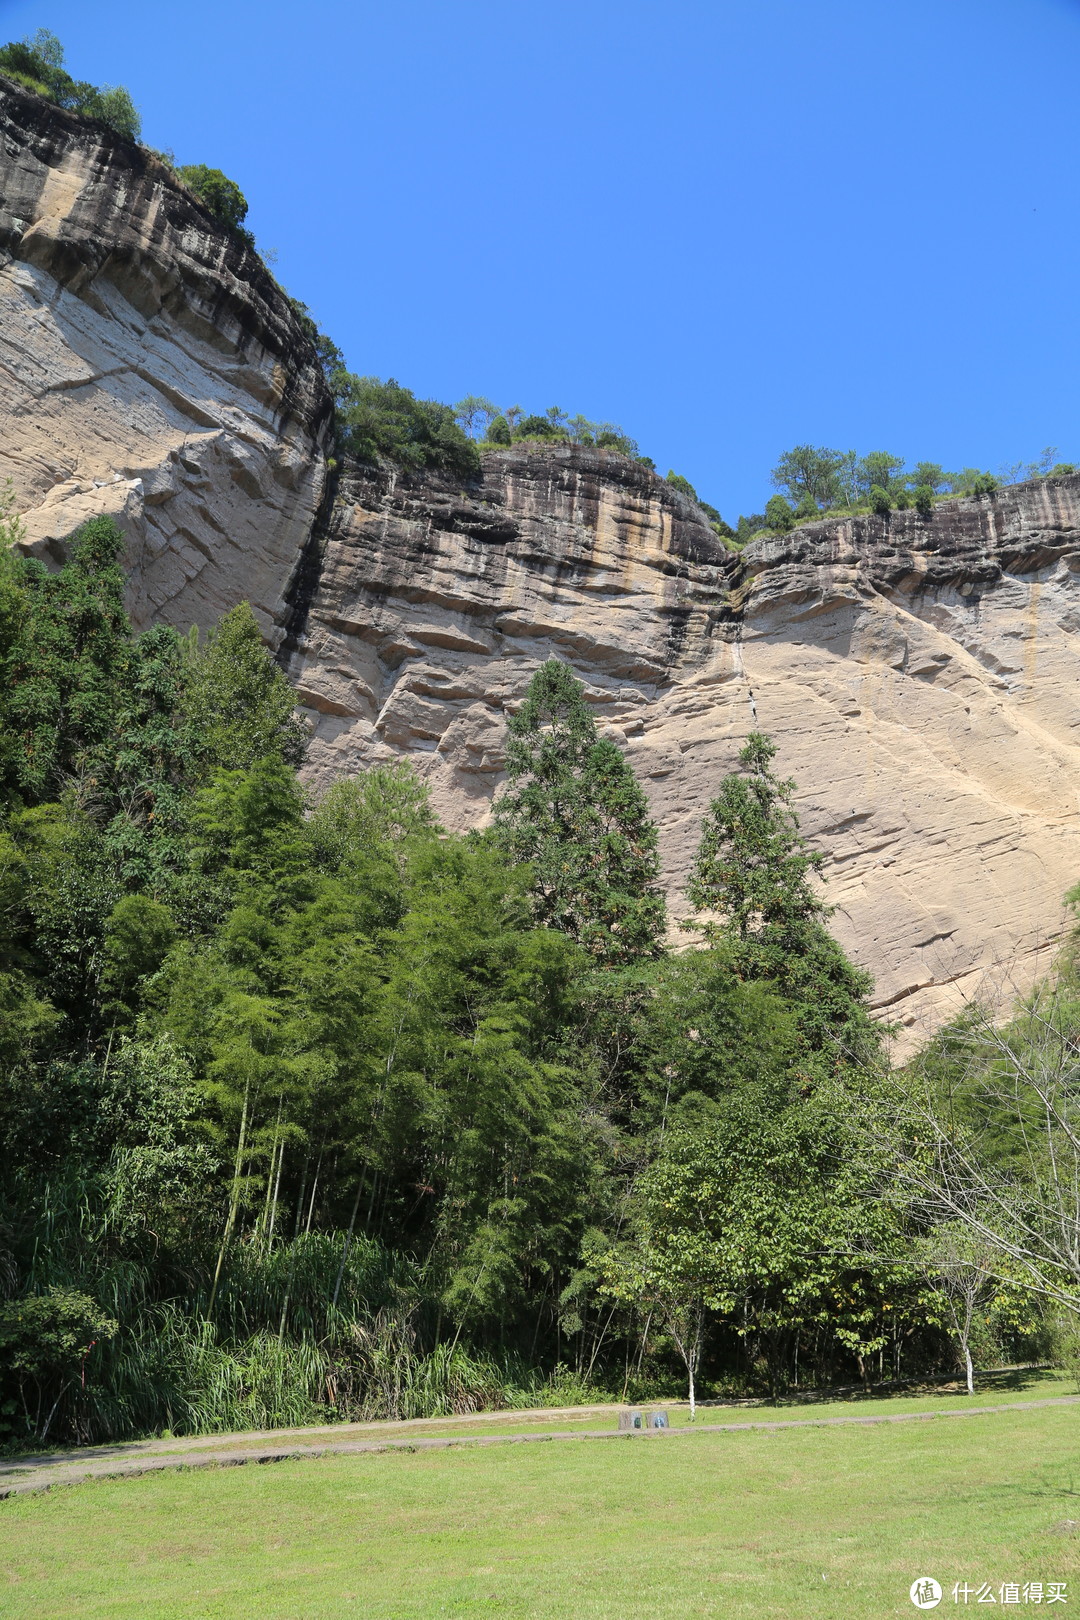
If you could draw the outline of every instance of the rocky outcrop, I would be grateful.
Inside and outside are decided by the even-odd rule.
[[[152,154],[0,78],[0,483],[10,477],[32,548],[50,560],[61,557],[64,541],[87,516],[115,514],[129,537],[130,605],[138,625],[160,617],[181,627],[211,623],[242,598],[250,599],[270,640],[277,640],[288,611],[286,598],[319,504],[325,473],[322,446],[330,424],[330,402],[314,350],[291,307],[254,252],[219,226]]]
[[[1080,623],[1080,476],[1009,488],[992,497],[948,502],[925,521],[915,511],[811,525],[733,556],[691,502],[644,469],[601,451],[512,449],[485,457],[483,485],[470,491],[353,468],[346,472],[293,671],[313,725],[311,770],[318,781],[406,752],[417,761],[447,822],[458,828],[483,822],[502,774],[505,722],[538,662],[553,652],[571,662],[585,682],[603,728],[625,746],[660,822],[663,860],[676,912],[704,809],[752,727],[777,740],[780,768],[797,779],[804,828],[827,857],[828,894],[842,942],[875,976],[878,1005],[916,1037],[997,975],[1019,989],[1044,967],[1063,925],[1062,894],[1080,878],[1080,692],[1075,654]]]

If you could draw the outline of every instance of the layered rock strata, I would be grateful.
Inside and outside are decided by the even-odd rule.
[[[555,652],[583,676],[603,730],[625,746],[659,819],[665,872],[676,915],[704,809],[751,728],[775,737],[783,770],[797,779],[804,827],[827,858],[828,891],[843,944],[874,974],[881,1011],[919,1035],[995,978],[1020,989],[1045,965],[1063,925],[1061,896],[1080,876],[1080,694],[1075,653],[1080,625],[1080,478],[1070,477],[942,505],[926,521],[913,512],[811,525],[733,556],[695,505],[642,467],[601,451],[516,448],[487,456],[476,487],[347,466],[332,512],[323,500],[330,399],[305,328],[256,255],[217,224],[154,156],[0,79],[0,480],[11,477],[31,548],[55,565],[78,523],[102,511],[116,514],[129,538],[129,601],[136,623],[209,624],[246,597],[293,674],[312,721],[311,773],[317,781],[407,753],[430,781],[440,813],[456,828],[485,822],[503,772],[505,724],[539,661]]]
[[[483,823],[503,772],[505,724],[539,661],[553,653],[571,663],[585,682],[603,729],[625,746],[660,824],[665,875],[677,914],[703,811],[753,727],[774,736],[781,769],[797,779],[803,827],[823,852],[837,935],[875,978],[877,1004],[915,1037],[982,990],[1021,988],[1046,966],[1063,925],[1062,894],[1080,878],[1080,692],[1076,656],[1080,626],[1080,476],[1006,489],[989,498],[949,501],[926,520],[913,511],[814,524],[732,555],[693,504],[643,468],[598,451],[514,449],[485,456],[483,485],[471,491],[355,468],[346,473],[292,671],[313,724],[311,770],[316,782],[406,753],[430,781],[440,813],[455,828]]]
[[[210,624],[240,599],[250,599],[271,642],[281,637],[290,585],[315,517],[326,473],[322,449],[332,410],[314,348],[291,307],[254,252],[220,226],[150,153],[0,78],[0,484],[10,477],[32,549],[55,563],[69,534],[88,517],[107,511],[117,517],[129,538],[130,603],[136,623]]]

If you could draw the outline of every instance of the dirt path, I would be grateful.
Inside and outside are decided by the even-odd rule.
[[[233,1436],[215,1436],[181,1440],[138,1442],[0,1461],[0,1499],[99,1477],[134,1476],[167,1469],[227,1466],[343,1454],[420,1451],[567,1440],[607,1440],[666,1441],[697,1434],[930,1421],[1080,1404],[1079,1395],[918,1412],[705,1424],[651,1431],[618,1431],[614,1425],[619,1407],[608,1406],[527,1412],[482,1414],[453,1421],[476,1423],[478,1433],[448,1436],[414,1431],[432,1425],[432,1420],[378,1424],[337,1425],[331,1428],[282,1430]],[[611,1430],[566,1429],[512,1434],[483,1434],[483,1423],[548,1419],[611,1414]],[[411,1428],[411,1436],[397,1438]]]

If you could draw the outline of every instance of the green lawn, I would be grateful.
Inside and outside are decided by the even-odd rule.
[[[952,1582],[1068,1581],[1070,1602],[1048,1612],[1065,1616],[1080,1607],[1080,1538],[1054,1529],[1080,1517],[1080,1406],[927,1423],[544,1444],[343,1457],[99,1481],[0,1503],[0,1616],[7,1620],[66,1620],[70,1616],[134,1620],[410,1620],[462,1616],[679,1620],[692,1616],[775,1616],[790,1620],[914,1615],[907,1589],[915,1575],[932,1574],[948,1589],[940,1613],[953,1612]],[[1030,1398],[1057,1392],[1043,1385],[1024,1391]],[[806,1416],[787,1409],[752,1416]]]

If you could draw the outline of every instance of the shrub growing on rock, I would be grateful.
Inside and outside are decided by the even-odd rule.
[[[140,133],[140,118],[129,93],[121,86],[97,87],[85,81],[75,81],[63,68],[64,50],[58,38],[48,30],[40,29],[32,38],[10,42],[0,49],[0,71],[57,105],[80,114],[110,129],[129,140],[138,141]]]
[[[203,164],[179,166],[176,171],[177,176],[219,222],[234,231],[241,228],[248,212],[248,204],[239,186],[221,171]]]
[[[788,501],[781,495],[777,494],[770,498],[766,506],[765,515],[765,521],[768,527],[781,533],[788,532],[795,524],[795,514]]]

